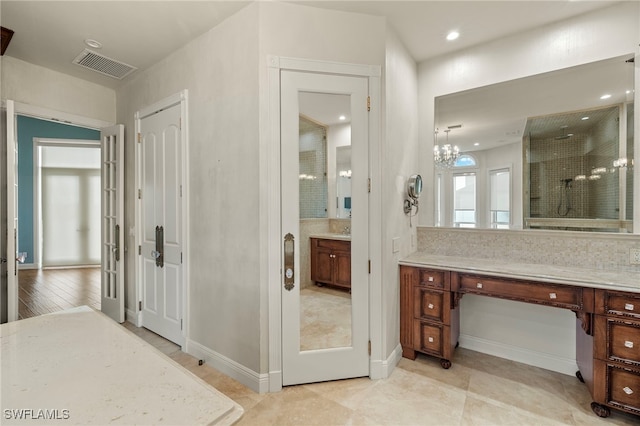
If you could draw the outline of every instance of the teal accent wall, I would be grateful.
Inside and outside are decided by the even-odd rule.
[[[34,167],[33,138],[100,140],[100,132],[95,130],[17,115],[18,168],[18,216],[19,230],[18,251],[28,253],[25,263],[30,264],[34,262],[34,231],[33,227],[34,219]]]

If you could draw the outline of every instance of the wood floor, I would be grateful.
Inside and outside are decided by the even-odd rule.
[[[45,314],[83,305],[89,306],[100,311],[100,267],[94,268],[62,269],[32,270],[19,270],[19,303],[18,318],[22,319]]]

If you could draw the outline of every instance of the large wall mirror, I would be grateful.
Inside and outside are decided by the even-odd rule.
[[[639,209],[640,200],[633,200],[634,174],[640,173],[634,165],[634,54],[623,56],[438,97],[435,101],[435,140],[440,149],[445,145],[459,147],[460,157],[452,164],[435,164],[435,225],[457,227],[566,230],[633,233],[634,208]]]

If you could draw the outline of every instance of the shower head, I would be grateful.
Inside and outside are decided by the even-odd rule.
[[[574,180],[571,178],[567,178],[565,179],[561,179],[561,182],[564,183],[564,188],[571,188],[571,182]]]
[[[563,134],[555,137],[555,140],[562,140],[570,138],[570,137],[574,135],[571,133],[566,134],[566,129],[569,127],[565,125],[560,127],[563,129]]]

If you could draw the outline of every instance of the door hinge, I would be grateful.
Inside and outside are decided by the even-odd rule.
[[[141,143],[142,139],[142,137],[141,133],[138,133],[138,137],[137,139],[138,143]]]
[[[371,178],[368,178],[367,183],[368,193],[371,193]]]
[[[138,248],[138,254],[140,255],[142,254],[141,245],[139,245]]]
[[[370,96],[368,96],[367,99],[367,110],[369,113],[370,109]]]
[[[181,258],[180,262],[182,265],[183,261],[183,254],[181,251]]]
[[[141,199],[142,197],[142,193],[141,189],[138,189],[138,199]]]
[[[180,197],[182,197],[183,193],[182,195],[182,185],[180,185],[179,190]]]
[[[183,319],[181,319],[181,330],[183,330]]]
[[[139,301],[139,305],[138,308],[139,306],[139,311],[143,310],[142,309],[142,301]]]
[[[368,344],[368,355],[371,356],[371,342],[369,339]]]
[[[179,117],[179,128],[181,131],[181,117]]]
[[[371,260],[368,260],[368,273],[371,274]]]

